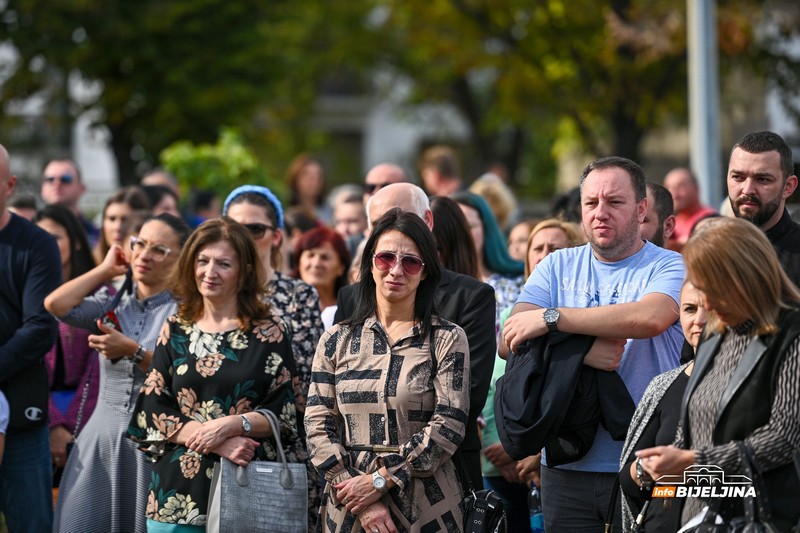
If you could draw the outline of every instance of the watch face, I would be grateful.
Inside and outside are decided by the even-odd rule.
[[[559,317],[559,312],[555,309],[547,309],[544,314],[543,317],[546,323],[553,323],[557,321]]]
[[[377,475],[378,476],[373,476],[373,485],[375,489],[380,491],[383,490],[386,485],[386,480],[383,476]]]

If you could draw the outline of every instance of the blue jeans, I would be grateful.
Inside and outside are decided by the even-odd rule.
[[[503,501],[508,522],[508,531],[524,533],[530,531],[530,516],[527,499],[529,490],[527,485],[507,482],[502,476],[483,477],[484,487],[496,491]]]
[[[617,473],[602,473],[573,471],[543,466],[541,470],[542,493],[542,507],[544,515],[545,529],[547,533],[595,533],[602,532],[607,518],[610,499]],[[620,504],[618,499],[614,512],[614,533],[622,532],[621,526]]]
[[[53,520],[52,489],[52,470],[49,443],[49,428],[45,425],[28,431],[7,435],[5,451],[0,468],[0,508],[5,516],[9,533],[51,533]]]

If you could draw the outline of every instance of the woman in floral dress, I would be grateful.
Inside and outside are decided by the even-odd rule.
[[[168,320],[158,340],[150,371],[145,382],[127,433],[155,458],[147,505],[147,527],[150,532],[204,531],[213,464],[224,457],[239,465],[246,465],[255,458],[275,460],[276,456],[271,429],[263,416],[252,412],[263,407],[275,413],[281,422],[282,438],[291,441],[296,438],[296,415],[291,383],[294,368],[290,345],[282,324],[272,317],[263,295],[264,280],[256,249],[246,228],[226,217],[205,222],[193,233],[181,254],[173,286],[180,302],[177,313]]]
[[[320,302],[317,291],[313,286],[283,274],[278,269],[282,262],[281,248],[283,240],[284,221],[282,204],[268,188],[255,185],[243,185],[231,192],[224,203],[223,214],[244,225],[250,232],[256,244],[267,285],[267,297],[272,313],[283,320],[289,328],[287,335],[290,339],[297,372],[293,381],[299,428],[302,433],[302,422],[311,375],[311,366],[316,347],[323,330]],[[309,531],[315,531],[321,490],[319,479],[309,462],[304,439],[302,437],[287,447],[286,454],[289,462],[306,463],[308,472],[309,502]]]

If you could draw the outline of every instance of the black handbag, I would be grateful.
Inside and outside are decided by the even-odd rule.
[[[507,520],[503,503],[499,496],[495,491],[487,489],[477,491],[471,490],[464,500],[464,533],[505,533],[507,529]]]
[[[717,517],[721,516],[720,511],[724,498],[717,498],[711,502],[703,518],[702,522],[687,531],[693,533],[776,533],[780,531],[771,521],[770,507],[767,492],[751,450],[749,446],[742,442],[737,442],[741,463],[741,470],[743,474],[752,480],[752,484],[755,490],[755,496],[743,496],[744,515],[731,518],[725,523],[717,523]]]

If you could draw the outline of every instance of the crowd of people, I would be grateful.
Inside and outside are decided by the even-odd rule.
[[[274,412],[287,460],[307,465],[309,532],[464,531],[464,498],[470,490],[492,489],[503,501],[510,532],[530,532],[529,491],[539,486],[545,531],[674,531],[713,510],[727,521],[744,514],[741,498],[652,498],[660,478],[680,476],[693,465],[713,465],[727,475],[742,475],[745,450],[764,482],[760,502],[778,531],[800,525],[800,403],[800,288],[800,224],[793,221],[785,204],[798,185],[790,147],[772,131],[744,135],[732,149],[727,174],[729,217],[701,204],[697,180],[687,168],[676,168],[655,184],[634,161],[612,155],[586,165],[578,189],[558,200],[547,218],[523,219],[500,170],[488,171],[467,187],[453,149],[435,146],[421,157],[419,187],[398,164],[373,166],[361,183],[338,187],[326,198],[323,162],[303,153],[287,166],[288,203],[259,183],[231,190],[219,206],[189,218],[180,213],[181,191],[173,175],[157,170],[108,197],[96,224],[79,209],[84,187],[78,167],[71,159],[53,159],[43,170],[40,198],[32,204],[14,195],[16,181],[7,151],[0,146],[0,461],[0,506],[8,532],[204,532],[213,465],[224,459],[239,465],[278,457],[272,428],[260,411]],[[542,347],[546,367],[571,338],[584,343],[575,370],[615,376],[620,405],[610,407],[594,394],[583,407],[600,418],[576,446],[564,446],[563,435],[520,447],[507,443],[511,430],[499,380]],[[622,412],[627,432],[614,431],[606,420]],[[542,418],[567,411],[566,405],[542,404]]]

